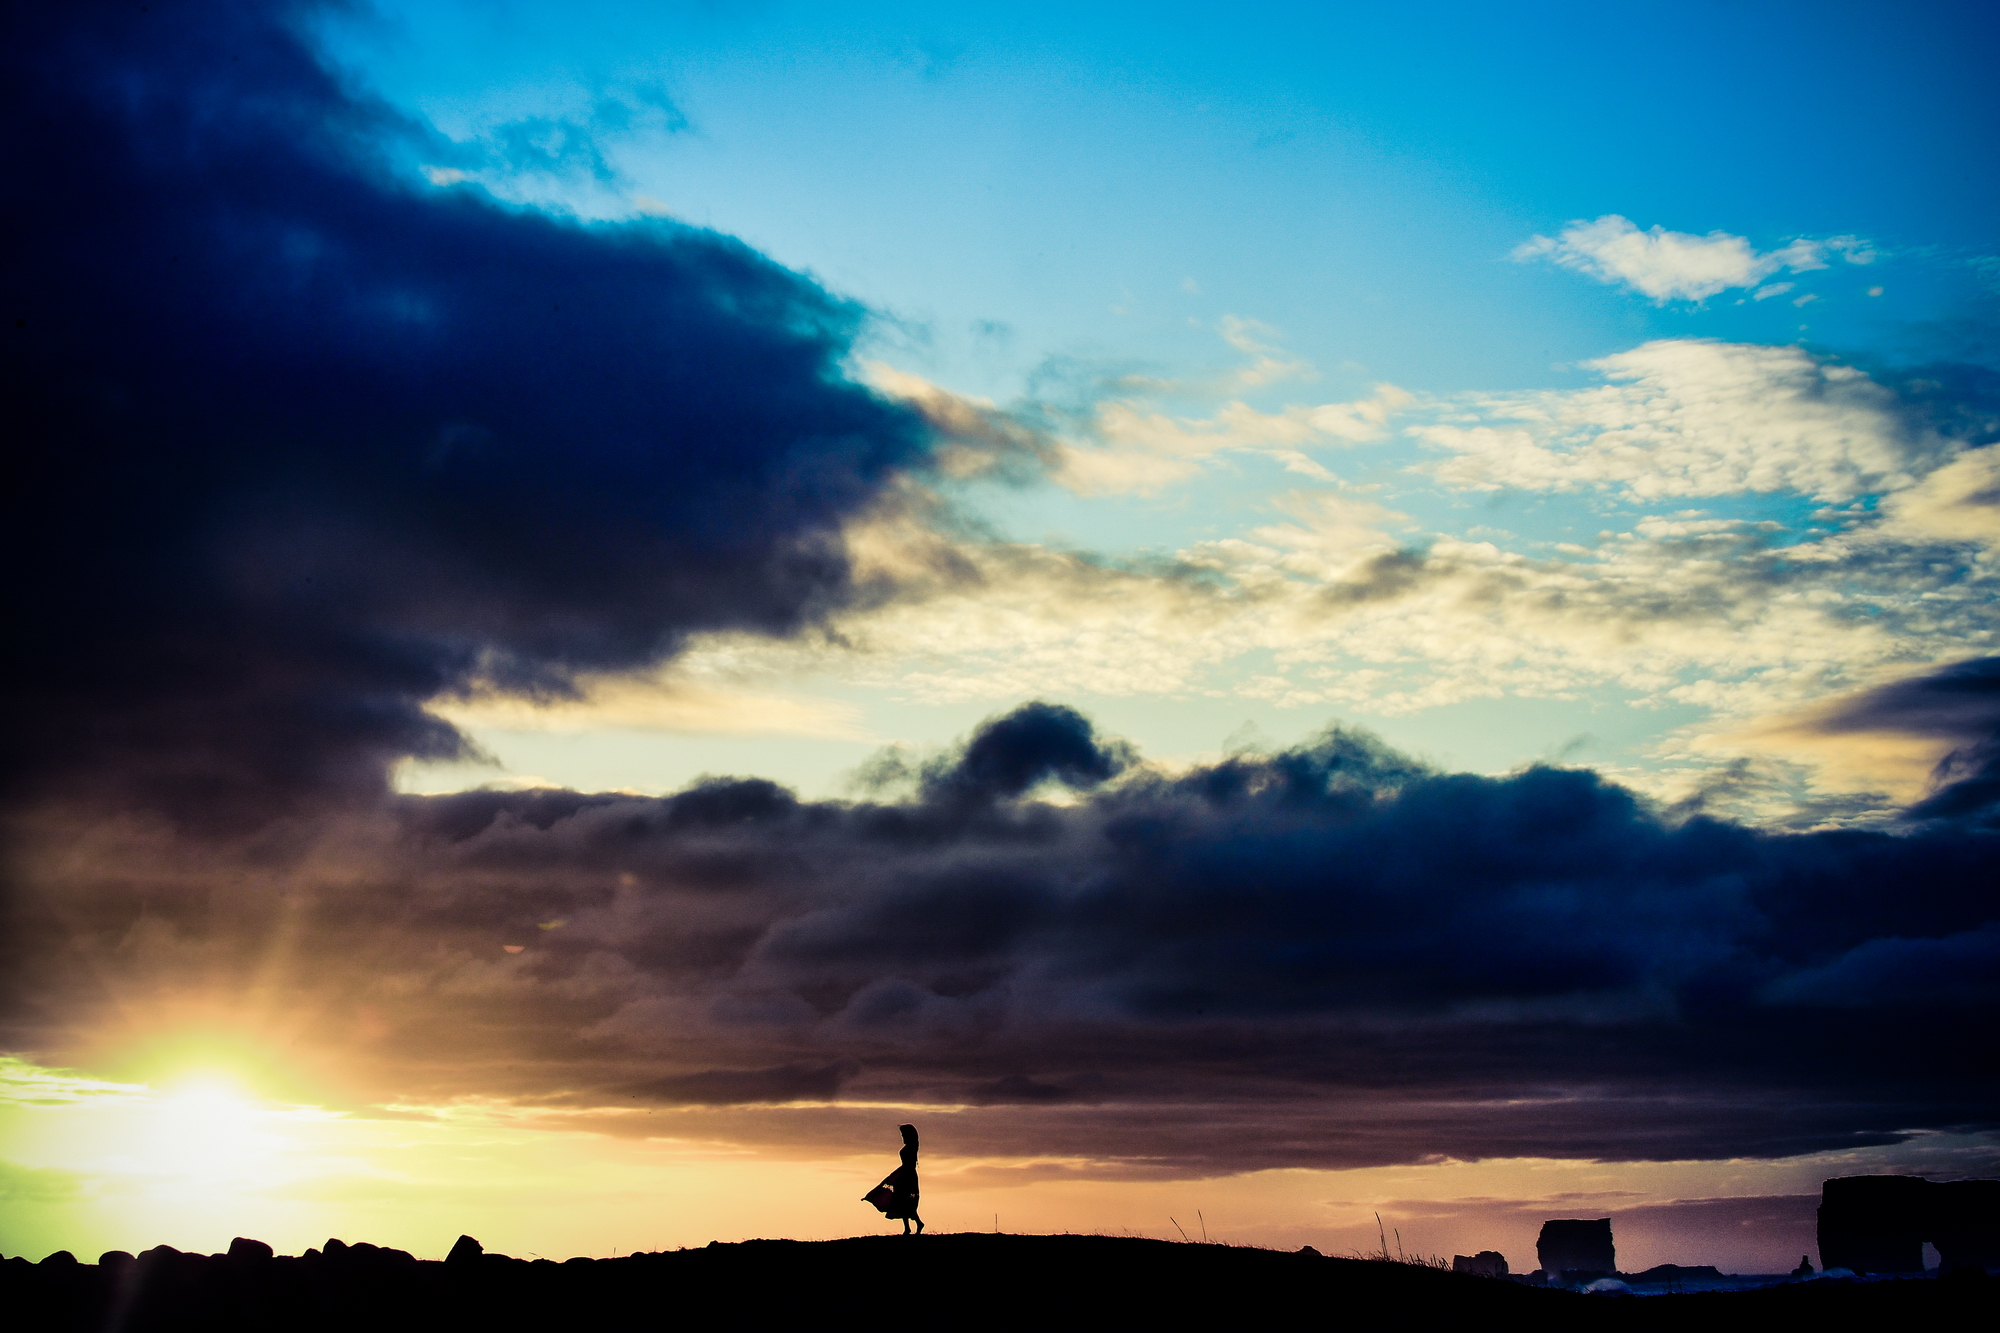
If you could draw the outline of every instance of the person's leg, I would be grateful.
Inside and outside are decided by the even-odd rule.
[[[911,1215],[916,1222],[916,1229],[918,1234],[922,1234],[924,1230],[924,1224],[920,1216]]]
[[[903,1225],[903,1234],[907,1235],[911,1234],[909,1217],[907,1215],[902,1219]]]

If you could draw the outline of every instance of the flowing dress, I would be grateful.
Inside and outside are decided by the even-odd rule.
[[[919,1179],[916,1165],[918,1150],[914,1144],[906,1144],[900,1151],[901,1165],[885,1179],[884,1183],[891,1188],[894,1197],[885,1214],[889,1219],[910,1219],[916,1217],[919,1203]]]

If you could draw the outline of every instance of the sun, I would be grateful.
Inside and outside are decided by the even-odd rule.
[[[151,1177],[214,1187],[254,1183],[264,1176],[272,1160],[288,1146],[281,1109],[268,1104],[227,1073],[200,1069],[178,1077],[150,1097],[121,1153],[130,1169]]]

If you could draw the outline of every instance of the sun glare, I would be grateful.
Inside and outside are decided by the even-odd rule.
[[[133,1145],[133,1165],[146,1174],[214,1184],[254,1182],[260,1169],[285,1143],[285,1137],[272,1131],[280,1124],[272,1109],[262,1104],[226,1076],[202,1072],[177,1081],[154,1103],[148,1126]]]

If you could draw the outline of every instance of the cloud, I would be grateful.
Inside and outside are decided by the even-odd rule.
[[[1775,251],[1759,253],[1747,239],[1717,230],[1704,236],[1668,231],[1658,225],[1644,231],[1619,214],[1570,222],[1556,238],[1537,235],[1509,255],[1517,262],[1545,259],[1608,284],[1622,284],[1661,303],[1675,299],[1699,301],[1729,288],[1754,287],[1779,270],[1801,272],[1827,268],[1829,253],[1856,264],[1872,263],[1877,253],[1856,237],[1846,236],[1824,241],[1798,239]],[[1758,292],[1758,299],[1790,289],[1791,283]]]
[[[787,1065],[764,1069],[742,1070],[717,1069],[664,1077],[630,1085],[629,1095],[650,1105],[733,1105],[831,1100],[837,1097],[842,1086],[858,1072],[858,1066],[850,1061],[836,1061],[816,1067]]]
[[[1228,453],[1257,454],[1271,458],[1287,470],[1327,482],[1334,475],[1304,452],[1308,448],[1339,447],[1387,439],[1391,417],[1416,402],[1414,396],[1392,384],[1381,384],[1366,398],[1346,402],[1288,406],[1276,412],[1260,411],[1240,401],[1227,402],[1208,418],[1176,417],[1125,398],[1099,404],[1083,431],[1084,442],[1058,445],[1052,478],[1060,485],[1083,495],[1154,491],[1198,476],[1206,460]]]
[[[1164,1175],[1511,1155],[1663,1160],[1801,1154],[1992,1122],[1993,1074],[1960,1057],[1961,1033],[1990,1026],[1993,836],[1943,822],[1912,835],[1759,832],[1712,819],[1673,820],[1593,772],[1537,767],[1499,778],[1439,771],[1346,728],[1270,755],[1247,754],[1169,774],[1140,762],[1071,709],[1043,702],[990,719],[897,802],[808,802],[758,780],[713,780],[665,798],[552,791],[408,797],[253,836],[187,836],[135,823],[78,842],[53,827],[19,861],[63,915],[11,938],[8,967],[28,975],[47,1003],[15,1023],[23,1046],[60,1055],[194,1014],[255,1039],[332,1052],[373,1096],[417,1104],[464,1096],[602,1114],[603,1131],[844,1148],[887,1103],[947,1114],[962,1155],[1131,1163]],[[635,1104],[697,1119],[631,1126]],[[1070,786],[1064,805],[1032,796],[1049,776]],[[677,1108],[757,1105],[722,1118]]]
[[[664,139],[689,131],[689,121],[661,88],[642,84],[568,90],[556,94],[547,112],[469,125],[458,137],[430,136],[421,145],[421,154],[432,159],[418,168],[438,188],[470,183],[493,197],[559,212],[598,217],[672,214],[669,206],[640,192],[626,198],[627,179],[620,164],[634,152],[657,147]]]
[[[1829,776],[1851,788],[1869,786],[1886,789],[1913,805],[1916,818],[1977,816],[2000,800],[2000,658],[1975,658],[1820,701],[1716,739],[1715,745],[1748,744],[1770,751],[1801,753],[1813,758]]]
[[[1129,745],[1099,741],[1089,721],[1072,708],[1044,703],[1030,703],[981,726],[960,754],[926,774],[926,787],[932,800],[976,802],[1018,797],[1048,779],[1076,788],[1091,788],[1113,778],[1133,761]]]
[[[2000,449],[1987,447],[1969,451],[1930,473],[1919,484],[1885,499],[1882,506],[1885,521],[1878,530],[1880,536],[1916,541],[1976,543],[1989,549],[2000,544]]]
[[[1336,482],[1334,474],[1305,451],[1386,441],[1392,418],[1419,403],[1415,395],[1385,382],[1361,399],[1262,410],[1229,396],[1207,417],[1178,415],[1153,405],[1160,395],[1222,396],[1261,391],[1287,379],[1316,377],[1310,365],[1261,340],[1272,332],[1257,322],[1228,315],[1218,325],[1226,343],[1252,357],[1251,363],[1207,380],[1166,380],[1132,374],[1087,376],[1078,388],[1087,405],[1080,407],[1030,400],[1006,406],[952,392],[911,373],[877,362],[863,367],[869,384],[917,409],[942,437],[932,466],[949,479],[987,478],[1021,486],[1047,478],[1079,495],[1150,494],[1199,477],[1213,460],[1229,454],[1264,456],[1289,471],[1323,482]]]
[[[846,702],[733,689],[666,675],[642,676],[625,674],[577,679],[574,697],[545,700],[499,692],[432,704],[428,711],[462,730],[488,729],[567,732],[633,730],[708,735],[781,735],[852,740],[874,739],[862,724],[859,709]]]
[[[1309,362],[1285,352],[1266,340],[1274,336],[1276,331],[1257,321],[1233,315],[1224,315],[1217,325],[1218,331],[1230,346],[1253,357],[1251,364],[1232,373],[1230,384],[1238,390],[1261,388],[1283,380],[1299,378],[1310,379],[1317,376]]]
[[[3,59],[23,109],[7,136],[16,181],[44,202],[21,218],[17,247],[38,257],[16,284],[6,394],[27,433],[16,486],[37,498],[7,528],[9,559],[41,573],[17,587],[11,624],[38,649],[10,663],[12,791],[167,808],[185,819],[256,819],[299,802],[374,798],[396,759],[462,756],[463,738],[424,704],[475,694],[573,702],[602,675],[651,668],[705,629],[789,636],[861,596],[844,531],[895,493],[906,469],[928,466],[934,433],[924,419],[841,374],[864,313],[728,238],[659,220],[591,227],[502,205],[472,187],[437,188],[397,166],[436,136],[343,88],[286,24],[295,6],[187,2],[146,8],[85,4],[10,15]]]
[[[1582,391],[1548,391],[1484,399],[1469,405],[1471,421],[1414,427],[1414,436],[1454,456],[1426,469],[1448,485],[1469,489],[1517,488],[1546,491],[1615,487],[1634,499],[1790,491],[1831,502],[1908,487],[1953,448],[1916,404],[1857,369],[1796,348],[1693,340],[1662,340],[1587,364],[1613,383]]]
[[[1863,1007],[1928,1011],[1939,1006],[2000,1004],[2000,921],[1938,939],[1885,938],[1867,941],[1822,966],[1789,975],[1773,983],[1764,994],[1767,1001],[1828,1009]]]

